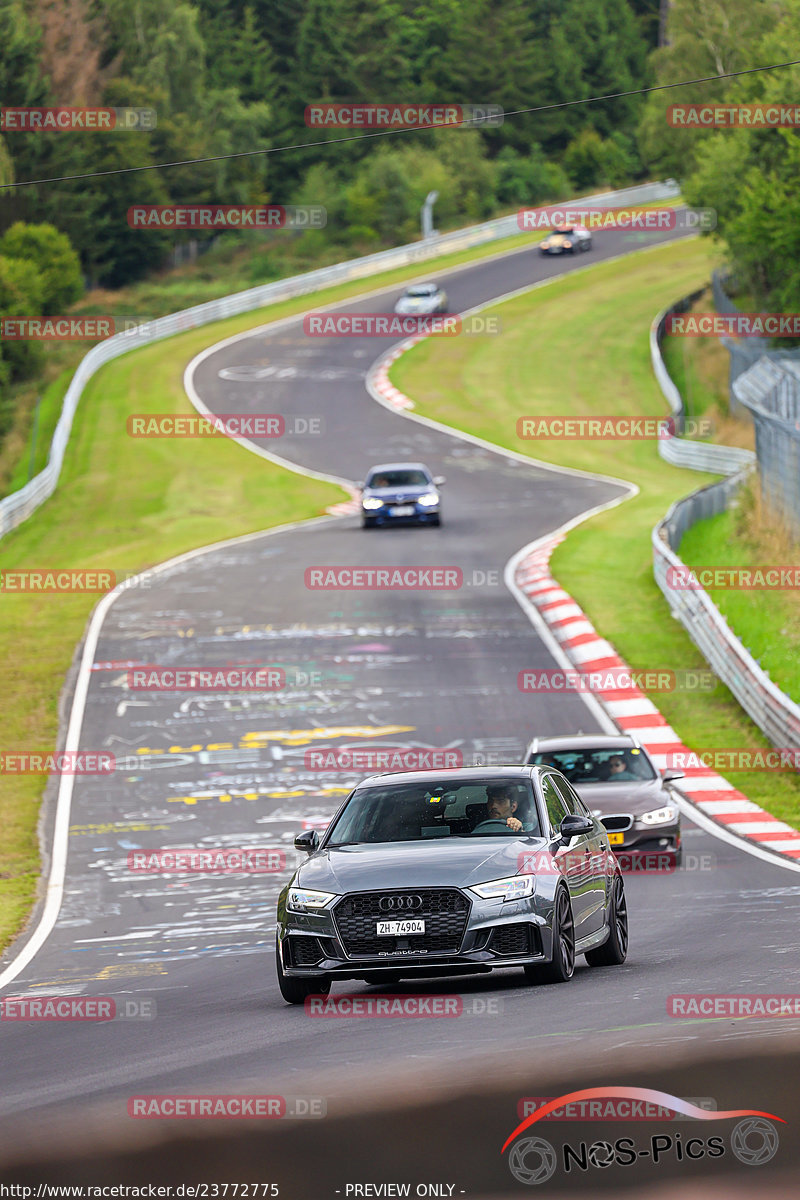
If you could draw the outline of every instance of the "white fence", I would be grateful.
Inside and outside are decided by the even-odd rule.
[[[658,448],[660,456],[672,465],[728,475],[742,470],[755,462],[755,454],[748,449],[689,440],[676,436],[668,439],[659,439]],[[681,311],[699,292],[675,305],[671,305],[656,316],[650,329],[650,348],[653,371],[673,414],[678,434],[683,431],[685,419],[685,407],[679,391],[668,373],[662,357],[660,348],[667,316],[672,312]]]
[[[687,570],[677,553],[683,534],[697,521],[725,511],[755,462],[753,451],[674,438],[658,444],[662,457],[677,465],[727,474],[727,478],[699,490],[674,504],[652,533],[654,575],[674,617],[680,621],[717,676],[726,684],[747,714],[776,747],[800,749],[800,707],[776,686],[731,630],[709,595],[702,589],[687,589],[670,586],[670,568]],[[660,339],[667,313],[686,305],[684,301],[660,313],[651,326],[651,356],[655,374],[680,427],[685,415],[683,401],[677,388],[667,372],[660,351]]]

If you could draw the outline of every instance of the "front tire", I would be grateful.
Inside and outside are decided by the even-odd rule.
[[[276,943],[276,966],[279,989],[284,1000],[288,1003],[294,1005],[304,1004],[305,1000],[312,995],[326,995],[330,992],[331,980],[322,976],[312,979],[301,979],[286,976],[283,971],[280,950]]]
[[[545,984],[567,982],[573,977],[575,964],[575,947],[574,922],[569,895],[566,888],[561,887],[557,894],[554,907],[553,922],[553,957],[550,963],[542,964],[530,964],[523,969],[530,982]]]
[[[601,946],[585,953],[586,962],[591,966],[620,965],[626,961],[628,946],[628,926],[627,907],[622,876],[617,874],[613,885],[609,917],[610,925],[609,939]]]

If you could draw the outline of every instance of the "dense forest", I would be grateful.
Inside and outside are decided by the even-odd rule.
[[[315,141],[353,137],[353,130],[315,130],[304,125],[304,108],[317,101],[495,103],[509,110],[641,87],[648,79],[648,58],[657,41],[658,0],[429,0],[424,6],[407,0],[61,0],[0,0],[0,96],[4,105],[110,105],[156,109],[158,126],[151,132],[5,133],[0,158],[4,181],[72,175],[286,146],[301,147],[273,154],[16,190],[0,209],[1,231],[15,220],[51,223],[68,236],[90,282],[115,287],[167,261],[171,246],[196,234],[129,229],[124,216],[131,203],[317,203],[328,209],[328,234],[345,246],[367,249],[416,237],[420,202],[431,188],[438,189],[437,222],[442,228],[492,215],[501,207],[561,198],[574,190],[627,181],[645,171],[635,144],[640,98],[515,117],[492,129],[427,131],[384,138],[364,137],[314,148]]]
[[[800,222],[793,219],[800,202],[798,133],[795,129],[699,131],[669,127],[666,106],[679,101],[790,100],[798,68],[725,78],[728,73],[800,56],[800,0],[454,0],[192,0],[0,0],[0,100],[3,106],[129,106],[156,110],[156,127],[149,131],[0,132],[0,184],[59,176],[97,176],[6,190],[0,194],[0,314],[54,312],[91,286],[119,287],[207,248],[215,237],[257,239],[264,234],[129,228],[125,216],[130,205],[178,203],[309,203],[326,207],[327,228],[302,234],[306,246],[323,245],[343,258],[418,237],[420,204],[429,190],[437,190],[436,224],[444,230],[514,209],[654,176],[677,176],[690,203],[715,208],[731,260],[746,287],[765,308],[800,309]],[[495,104],[507,111],[550,105],[547,111],[511,115],[495,128],[421,130],[380,138],[363,131],[309,128],[303,119],[307,105],[329,101]],[[38,351],[4,342],[0,355],[0,382],[26,377]],[[709,75],[714,82],[581,104],[573,102]],[[216,160],[169,167],[156,165],[205,158]]]

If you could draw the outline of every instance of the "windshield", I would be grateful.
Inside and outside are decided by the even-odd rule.
[[[551,765],[559,769],[574,786],[619,782],[645,781],[657,778],[656,772],[642,750],[635,748],[616,748],[594,749],[589,748],[555,751],[543,751],[534,755],[531,761],[538,765]]]
[[[494,812],[506,811],[506,804],[510,804],[509,813],[522,822],[524,833],[541,836],[530,780],[510,780],[488,777],[459,783],[433,778],[425,783],[388,782],[382,786],[364,788],[355,792],[332,829],[326,848],[347,844],[364,844],[413,841],[442,838],[496,836],[520,836],[507,826],[505,818],[490,817],[489,804]]]
[[[401,469],[377,472],[371,475],[367,481],[367,486],[371,488],[392,488],[408,486],[426,486],[431,482],[424,472],[420,470]]]
[[[423,297],[429,297],[436,292],[436,287],[433,285],[420,285],[420,286],[408,288],[405,296],[418,298]]]

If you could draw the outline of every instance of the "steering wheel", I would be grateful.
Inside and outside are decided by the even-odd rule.
[[[487,831],[491,828],[494,831],[499,831],[510,832],[508,825],[504,819],[492,818],[488,818],[476,825],[471,832],[474,834],[480,831]]]

